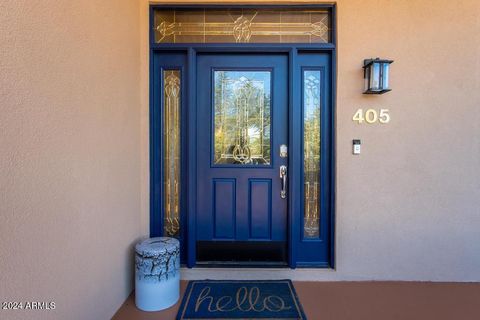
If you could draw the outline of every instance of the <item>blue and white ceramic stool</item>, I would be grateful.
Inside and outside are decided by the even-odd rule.
[[[165,309],[175,304],[179,298],[180,276],[180,245],[177,239],[165,237],[157,237],[144,240],[135,246],[136,255],[135,260],[136,271],[135,274],[135,302],[137,307],[144,311],[157,311]]]

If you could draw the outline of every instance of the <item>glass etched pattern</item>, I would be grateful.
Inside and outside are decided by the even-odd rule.
[[[180,228],[180,219],[179,215],[180,209],[180,145],[180,87],[180,70],[163,70],[164,102],[163,122],[164,168],[164,234],[167,236],[178,236]]]
[[[304,93],[303,103],[304,125],[304,238],[319,238],[320,216],[320,204],[319,200],[320,192],[320,148],[321,144],[320,137],[320,122],[321,118],[320,111],[321,107],[320,92],[320,71],[316,70],[307,70],[303,72],[303,87]]]
[[[214,164],[257,165],[270,165],[270,155],[270,93],[271,71],[214,71],[214,157]]]
[[[262,8],[256,9],[156,9],[154,13],[155,43],[283,43],[330,43],[330,14],[328,10],[311,8],[297,9]]]

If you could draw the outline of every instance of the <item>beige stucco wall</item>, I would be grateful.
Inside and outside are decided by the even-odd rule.
[[[235,278],[285,278],[312,280],[367,280],[480,281],[480,104],[480,2],[476,0],[449,1],[445,0],[395,0],[338,0],[338,62],[336,146],[337,152],[336,270],[255,270],[241,269],[236,271]],[[381,96],[362,96],[363,80],[362,66],[363,58],[378,57],[395,59],[391,72],[392,92]],[[357,108],[388,108],[393,120],[387,125],[358,125],[351,120]],[[142,198],[148,200],[148,105],[145,100],[142,107]],[[231,270],[187,269],[182,273],[185,279],[208,278],[231,278]],[[351,154],[351,139],[362,139],[362,154],[356,157]],[[142,97],[148,93],[147,63],[142,63]],[[142,30],[148,30],[147,14],[148,2],[143,0]],[[142,58],[148,55],[148,42],[144,36],[142,47]],[[142,216],[148,217],[148,207],[143,207]],[[237,3],[257,1],[233,1]]]
[[[0,5],[0,234],[0,301],[55,301],[55,311],[0,311],[0,319],[109,319],[132,290],[133,253],[132,244],[142,233],[140,222],[140,93],[139,2],[130,0],[84,1],[63,1],[51,0],[37,1],[1,0]]]
[[[149,216],[148,125],[148,2],[144,0],[70,1],[4,1],[0,2],[0,148],[0,300],[5,301],[56,301],[56,311],[0,312],[0,318],[106,319],[112,315],[132,288],[132,243],[148,231]],[[238,270],[234,277],[265,278],[286,277],[317,280],[376,279],[455,281],[480,281],[480,115],[480,4],[477,0],[439,1],[339,0],[338,5],[337,189],[336,270]],[[392,92],[382,96],[362,96],[362,59],[376,56],[392,58]],[[355,109],[360,108],[389,108],[393,119],[389,125],[356,125],[351,119]],[[194,269],[183,271],[184,278],[223,278],[232,276],[231,270]],[[351,141],[354,137],[363,139],[362,156],[351,156]]]

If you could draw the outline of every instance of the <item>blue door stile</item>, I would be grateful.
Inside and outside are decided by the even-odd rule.
[[[281,180],[279,176],[280,165],[287,165],[287,159],[279,157],[280,145],[288,143],[287,107],[288,103],[288,57],[283,54],[202,54],[197,57],[197,170],[197,210],[196,219],[197,251],[205,244],[209,254],[219,246],[218,256],[209,256],[208,260],[221,259],[220,255],[229,255],[226,251],[238,251],[247,246],[252,246],[251,256],[246,255],[247,259],[253,259],[259,243],[268,251],[276,250],[274,246],[283,246],[283,254],[286,259],[287,229],[287,198],[281,199]],[[258,128],[258,117],[245,119],[247,113],[259,109],[259,114],[264,114],[261,129],[266,122],[264,137],[270,141],[265,147],[268,160],[261,157],[258,164],[248,162],[243,164],[232,158],[217,159],[221,164],[214,162],[218,146],[214,142],[214,131],[219,130],[213,110],[218,105],[230,106],[229,111],[225,111],[230,120],[237,118],[237,123],[229,124],[241,128],[240,119],[244,124],[257,119],[256,126],[251,128]],[[226,101],[216,101],[213,93],[220,89],[214,81],[215,75],[234,78],[225,78],[221,82],[239,84],[244,83],[245,87],[263,93],[253,100],[252,103],[263,101],[265,105],[245,111],[238,106],[231,106],[239,97]],[[247,130],[234,128],[235,136]],[[255,86],[263,84],[269,92],[265,92]],[[262,80],[246,79],[261,75]],[[196,257],[204,260],[201,250]],[[241,252],[234,253],[240,260]],[[234,157],[234,151],[230,157]],[[245,148],[250,149],[246,144]]]

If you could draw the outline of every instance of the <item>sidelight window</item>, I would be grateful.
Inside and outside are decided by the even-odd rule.
[[[320,163],[321,149],[320,124],[321,116],[320,111],[321,107],[320,92],[320,83],[321,75],[319,70],[304,70],[303,75],[303,112],[304,140],[303,144],[304,172],[304,238],[319,238],[320,214]]]
[[[163,70],[164,101],[163,124],[163,139],[164,175],[163,180],[164,188],[164,233],[168,236],[178,236],[180,228],[180,172],[181,168],[180,159],[180,98],[180,70]]]

